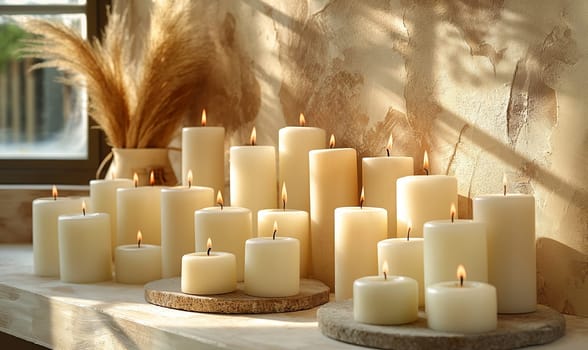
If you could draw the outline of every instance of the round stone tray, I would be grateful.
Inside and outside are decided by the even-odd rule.
[[[240,314],[274,313],[289,312],[309,309],[329,302],[329,288],[320,281],[307,279],[300,279],[300,294],[288,297],[257,297],[248,295],[243,292],[243,283],[239,283],[236,291],[230,293],[213,295],[194,295],[182,293],[180,277],[163,279],[145,284],[145,300],[149,303],[169,308],[206,313]]]
[[[329,303],[319,308],[317,315],[319,328],[324,335],[343,342],[364,346],[382,349],[402,349],[406,350],[423,349],[441,349],[445,350],[458,349],[491,349],[496,350],[520,348],[526,346],[544,344],[551,342],[563,336],[565,332],[565,320],[561,314],[543,305],[539,305],[536,312],[524,314],[498,315],[498,326],[495,331],[473,334],[443,333],[428,329],[424,312],[420,311],[418,320],[409,324],[397,326],[379,326],[359,323],[354,321],[352,301]]]

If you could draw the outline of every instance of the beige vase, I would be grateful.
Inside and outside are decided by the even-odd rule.
[[[177,179],[170,162],[169,155],[169,150],[164,148],[141,148],[137,149],[131,148],[113,148],[112,151],[113,156],[111,165],[105,177],[106,179],[115,178],[127,178],[132,179],[135,172],[138,176],[139,182],[139,187],[151,184],[149,178],[152,171],[154,175],[154,185],[174,186],[177,185]]]

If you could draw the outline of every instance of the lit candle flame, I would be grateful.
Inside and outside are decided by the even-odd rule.
[[[429,169],[430,171],[429,164],[429,159],[427,151],[424,152],[423,161],[423,168],[427,176],[428,174],[429,176]]]
[[[204,109],[202,110],[201,119],[201,126],[206,126],[207,122],[206,110]]]
[[[52,190],[52,196],[54,200],[56,200],[58,196],[58,193],[56,185],[53,185]]]
[[[207,255],[211,255],[210,254],[212,247],[212,242],[210,236],[207,240]]]
[[[140,230],[138,230],[137,235],[137,245],[139,249],[141,247],[142,239],[143,239],[142,234]]]
[[[257,128],[253,127],[250,138],[250,145],[254,146],[256,143],[256,129]]]
[[[460,264],[457,268],[457,277],[460,283],[460,287],[463,286],[463,283],[466,277],[467,276],[466,271],[464,266]]]
[[[382,270],[384,277],[385,280],[387,280],[387,275],[389,271],[389,268],[387,260],[385,260],[382,265]]]
[[[505,172],[503,175],[503,195],[506,196],[507,188],[507,177]]]
[[[388,140],[386,148],[387,155],[389,158],[391,150],[393,144],[393,140],[392,135],[390,135]]]
[[[133,175],[133,179],[134,187],[138,187],[139,180],[138,175],[136,172]]]
[[[329,142],[329,148],[335,148],[335,138],[334,134],[331,134]]]
[[[219,190],[218,189],[216,201],[219,206],[223,209],[224,203],[221,191]]]
[[[365,201],[365,193],[363,185],[362,188],[360,195],[360,208],[363,208],[363,205]]]
[[[452,203],[451,206],[450,213],[451,217],[451,221],[453,224],[454,220],[456,213],[456,208],[454,203]]]
[[[273,226],[273,232],[272,236],[273,240],[275,240],[277,232],[278,232],[278,225],[277,221],[274,221]]]
[[[303,113],[300,113],[299,118],[299,126],[305,126],[306,123],[305,118]]]
[[[82,202],[82,212],[85,217],[86,214],[86,203],[84,199]]]
[[[150,172],[149,181],[150,186],[153,186],[155,183],[154,171],[153,170]]]
[[[286,208],[288,194],[287,196],[287,190],[285,180],[282,185],[281,194],[282,201],[283,205],[283,210],[287,209]]]
[[[187,174],[187,180],[189,189],[192,186],[193,176],[192,170],[189,170]]]

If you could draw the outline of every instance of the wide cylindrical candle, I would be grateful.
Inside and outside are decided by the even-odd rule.
[[[423,224],[428,221],[442,219],[447,217],[448,208],[453,204],[458,203],[457,184],[457,180],[455,176],[437,175],[430,175],[426,176],[408,176],[397,179],[397,231],[399,235],[407,232],[408,226],[412,226],[411,236],[418,237],[423,237]]]
[[[354,320],[358,322],[379,325],[395,325],[409,323],[415,321],[418,317],[418,299],[417,292],[418,288],[417,283],[414,279],[402,276],[369,276],[355,280],[353,286],[353,312]]]
[[[377,255],[377,243],[387,237],[387,214],[385,209],[369,207],[343,207],[335,209],[335,297],[337,301],[348,299],[353,296],[353,284],[355,280],[363,276],[376,275],[378,270]]]
[[[88,210],[89,212],[100,213],[106,213],[110,215],[111,225],[111,252],[114,257],[114,250],[117,244],[117,236],[116,232],[117,228],[117,199],[116,192],[118,188],[128,188],[133,187],[133,181],[130,179],[124,179],[115,179],[93,180],[90,181],[90,204]]]
[[[60,269],[59,264],[58,223],[58,216],[66,214],[75,214],[80,212],[82,205],[82,199],[70,197],[58,197],[55,193],[53,197],[39,198],[32,201],[32,223],[33,257],[33,270],[35,275],[47,277],[54,277],[59,276]]]
[[[246,240],[245,249],[245,261],[244,292],[249,295],[263,297],[283,297],[295,295],[299,293],[300,276],[299,269],[299,260],[300,254],[299,242],[297,239],[288,237],[259,237]]]
[[[366,199],[366,206],[379,207],[386,209],[388,214],[388,237],[392,238],[397,236],[396,183],[397,179],[406,176],[413,175],[413,157],[366,157],[362,159],[362,176]],[[399,232],[400,235],[405,232]]]
[[[63,282],[76,283],[91,283],[112,280],[112,267],[110,223],[109,215],[105,213],[96,213],[92,214],[66,215],[59,216],[58,223],[60,266],[60,278]]]
[[[234,207],[226,207],[211,207],[197,210],[194,215],[195,237],[195,251],[205,251],[207,246],[207,241],[210,237],[214,243],[215,249],[234,254],[236,258],[237,268],[237,281],[243,281],[245,254],[245,244],[246,240],[253,237],[252,224],[252,215],[250,210],[246,208]]]
[[[146,244],[160,245],[161,241],[161,186],[143,186],[145,187],[127,188],[121,188],[117,189],[117,246],[136,243],[136,234],[139,229],[143,234],[143,239]]]
[[[182,129],[182,172],[183,176],[182,181],[183,185],[188,186],[187,172],[191,170],[194,175],[193,184],[206,187],[211,187],[216,191],[220,190],[223,191],[225,182],[224,167],[224,144],[225,128],[216,126],[203,126],[199,127],[186,127]],[[205,116],[203,111],[203,121],[206,125]]]
[[[157,245],[143,244],[131,244],[117,247],[115,251],[115,275],[117,283],[136,284],[144,284],[151,281],[157,280],[161,278],[161,247]]]
[[[286,182],[291,192],[297,194],[289,201],[289,208],[306,211],[310,210],[309,158],[308,154],[310,150],[318,149],[322,149],[326,147],[326,134],[324,130],[316,127],[298,126],[289,126],[279,130],[278,140],[279,158],[279,184]]]
[[[535,213],[535,204],[534,197],[530,195],[506,194],[508,195],[490,195],[475,197],[473,203],[473,216],[475,221],[484,223],[487,227],[488,257],[488,282],[497,288],[498,313],[522,313],[535,311],[537,302],[536,281]]]
[[[205,252],[198,252],[184,255],[182,259],[181,284],[181,291],[188,294],[207,295],[228,293],[233,291],[237,288],[236,261],[234,254],[223,252],[212,252],[208,254]]]
[[[355,149],[346,148],[338,149],[313,150],[309,152],[310,196],[311,244],[312,266],[312,276],[326,284],[331,290],[335,290],[334,235],[334,210],[339,207],[350,206],[357,204],[358,189],[357,172],[357,154]]]
[[[206,187],[193,186],[187,187],[165,188],[161,190],[161,238],[162,260],[162,278],[180,276],[182,265],[182,258],[184,255],[194,251],[195,242],[194,227],[194,212],[199,209],[212,206],[214,203],[214,192],[212,188]]]
[[[411,238],[407,240],[406,238],[393,238],[380,241],[377,245],[379,274],[383,274],[381,268],[385,262],[387,262],[389,275],[406,276],[418,281],[418,288],[419,306],[424,306],[424,273],[423,250],[423,238]]]

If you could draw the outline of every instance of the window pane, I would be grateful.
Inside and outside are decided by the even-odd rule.
[[[84,91],[57,83],[61,73],[54,69],[46,69],[29,71],[30,67],[38,61],[31,59],[20,59],[15,52],[21,45],[20,40],[27,35],[14,22],[20,16],[0,16],[0,79],[0,158],[7,159],[19,158],[32,159],[50,158],[55,159],[86,159],[88,150],[88,126],[86,110],[87,101]],[[84,14],[41,16],[44,18],[61,21],[82,33],[86,33],[86,18]]]

